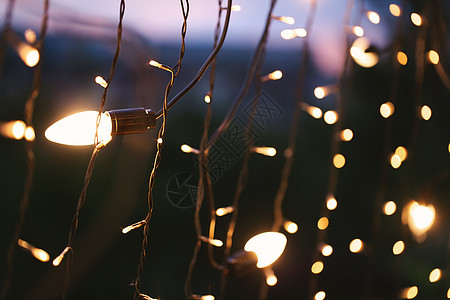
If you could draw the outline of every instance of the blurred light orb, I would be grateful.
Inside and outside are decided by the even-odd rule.
[[[402,147],[404,146],[400,146],[396,148],[395,153],[396,154],[401,158],[402,162],[405,160],[406,160],[407,156],[407,152],[406,148]]]
[[[333,197],[329,197],[327,200],[326,204],[327,208],[327,209],[331,211],[336,209],[338,204],[336,199]]]
[[[349,248],[352,253],[356,253],[360,252],[363,248],[363,242],[359,239],[356,239],[352,240],[349,246]]]
[[[439,63],[439,55],[436,51],[432,50],[431,49],[428,53],[428,58],[431,63],[436,65],[437,64]]]
[[[337,122],[338,118],[338,116],[336,112],[331,110],[329,111],[327,111],[324,115],[324,119],[327,124],[331,125]]]
[[[397,241],[394,245],[392,251],[393,249],[393,253],[394,255],[398,255],[400,254],[404,251],[405,245],[403,241]]]
[[[317,99],[323,99],[325,96],[325,91],[323,87],[318,87],[314,89],[314,94]]]
[[[324,268],[324,266],[323,262],[319,261],[317,261],[312,265],[311,270],[311,272],[314,274],[318,274],[322,272]]]
[[[389,7],[389,9],[392,15],[396,17],[399,17],[400,16],[402,12],[400,7],[398,5],[394,4],[390,4]]]
[[[350,129],[343,129],[345,130],[341,131],[341,140],[345,141],[349,141],[352,140],[353,136],[353,131]]]
[[[370,46],[370,40],[365,37],[360,37],[354,41],[350,49],[350,53],[353,59],[356,63],[362,67],[366,68],[370,68],[374,66],[378,63],[379,60],[378,55],[374,52],[366,52],[366,51]]]
[[[432,112],[430,107],[426,105],[423,105],[421,109],[421,115],[423,119],[427,121],[431,118],[432,114]]]
[[[429,275],[429,280],[431,283],[439,281],[441,279],[442,273],[440,269],[439,268],[435,268],[437,269],[432,270]]]
[[[418,27],[422,25],[422,19],[420,15],[416,13],[412,13],[410,17],[411,17],[411,20],[414,25],[418,26]]]
[[[324,245],[321,250],[322,255],[326,257],[330,256],[333,252],[333,249],[331,245]]]
[[[333,159],[333,163],[335,167],[339,169],[343,167],[344,167],[346,161],[344,156],[341,154],[336,154]]]
[[[329,223],[329,222],[328,218],[324,217],[321,217],[318,221],[317,225],[320,230],[324,230],[328,227]]]
[[[401,157],[397,154],[393,154],[391,157],[390,162],[391,166],[395,169],[397,169],[401,166],[402,162],[402,161]]]
[[[361,37],[364,35],[364,29],[360,26],[354,26],[353,28],[353,32],[356,36]]]
[[[408,60],[408,58],[406,54],[404,52],[400,51],[397,54],[397,60],[399,63],[399,64],[403,65],[403,66],[407,64]]]
[[[383,208],[383,210],[384,214],[389,216],[395,213],[396,209],[396,205],[394,201],[390,201],[386,202]]]
[[[383,103],[380,107],[380,114],[381,114],[383,118],[388,118],[394,113],[395,109],[394,105],[390,102],[385,102],[387,103]]]
[[[324,291],[320,291],[316,293],[314,297],[314,300],[324,300],[326,296],[326,293]]]
[[[380,21],[380,17],[376,12],[372,11],[368,11],[367,14],[367,16],[371,23],[375,24],[379,24]]]

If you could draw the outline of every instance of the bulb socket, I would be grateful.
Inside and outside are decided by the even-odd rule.
[[[112,126],[112,135],[119,135],[130,134],[143,133],[151,128],[155,128],[156,124],[156,119],[155,114],[152,110],[143,108],[133,108],[127,109],[113,110],[106,112],[111,118]]]
[[[256,265],[258,261],[258,257],[254,252],[250,252],[243,250],[235,253],[228,257],[226,261],[226,268],[231,276],[240,276],[252,270],[256,269]]]

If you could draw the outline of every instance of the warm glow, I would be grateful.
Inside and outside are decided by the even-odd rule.
[[[232,5],[231,8],[232,11],[234,11],[238,12],[242,10],[241,6],[239,5]]]
[[[428,53],[428,58],[431,63],[436,65],[437,64],[439,63],[439,55],[436,51],[432,50],[431,49]]]
[[[397,241],[394,245],[392,249],[394,255],[398,255],[402,253],[404,250],[405,246],[403,241]]]
[[[266,278],[266,284],[270,286],[274,286],[276,285],[278,281],[276,276],[271,268],[265,268],[264,271]]]
[[[393,114],[395,109],[393,104],[390,102],[385,102],[387,103],[383,103],[380,107],[380,113],[384,118],[388,118],[389,117]]]
[[[192,148],[188,145],[187,144],[183,144],[181,147],[181,150],[186,153],[191,153],[193,148]]]
[[[370,42],[367,38],[363,37],[356,39],[353,43],[351,48],[350,49],[350,53],[355,62],[362,67],[369,68],[374,66],[377,64],[379,59],[377,54],[374,52],[365,52],[370,46]]]
[[[303,28],[299,28],[295,29],[286,29],[281,32],[281,37],[286,40],[295,39],[293,38],[300,37],[306,37],[307,35],[307,31]]]
[[[336,209],[338,204],[336,199],[333,197],[329,197],[327,200],[326,205],[329,210],[334,210]]]
[[[400,51],[397,54],[397,58],[398,62],[402,65],[406,65],[408,61],[408,57],[407,56],[404,52]]]
[[[356,253],[360,252],[363,248],[363,242],[359,239],[356,239],[352,240],[349,246],[350,251],[354,253]]]
[[[162,138],[158,138],[157,141],[158,144],[162,144],[163,143],[163,139]]]
[[[146,224],[146,221],[144,220],[138,222],[128,226],[122,229],[122,233],[125,234],[129,232]]]
[[[434,222],[435,218],[435,209],[433,205],[421,205],[415,201],[411,201],[405,208],[407,213],[407,222],[409,227],[411,231],[416,237],[420,242],[424,240],[426,236],[426,232],[430,229]]]
[[[377,13],[372,11],[368,11],[367,14],[368,19],[374,24],[378,24],[380,21],[380,17]]]
[[[32,67],[36,66],[40,59],[40,55],[38,50],[35,48],[25,43],[20,43],[17,49],[19,55],[23,61],[27,66]]]
[[[346,161],[344,156],[341,154],[336,154],[333,159],[333,163],[335,167],[339,169],[340,168],[342,168],[345,164]]]
[[[411,286],[413,287],[406,288],[402,291],[401,298],[406,299],[412,299],[416,297],[418,293],[418,287],[416,286]]]
[[[401,146],[400,146],[396,148],[395,153],[396,154],[400,157],[402,161],[406,160],[408,152],[407,154],[407,152],[406,148],[405,148]]]
[[[320,291],[316,293],[314,297],[314,300],[324,300],[326,296],[326,293],[324,291]]]
[[[431,118],[432,114],[431,108],[426,105],[424,105],[423,107],[422,105],[421,111],[421,115],[423,119],[427,121]]]
[[[338,116],[336,112],[331,110],[329,111],[327,111],[324,115],[324,119],[326,123],[331,125],[337,122],[338,118]]]
[[[385,214],[389,216],[395,213],[396,209],[396,205],[394,201],[389,201],[387,202],[386,202],[383,208],[384,215]]]
[[[160,68],[162,65],[158,62],[154,60],[150,60],[149,63],[150,65],[155,67]]]
[[[95,82],[101,86],[101,87],[105,88],[109,85],[108,84],[105,79],[102,78],[104,77],[98,76],[95,77]]]
[[[283,71],[277,70],[267,75],[270,80],[277,80],[281,79],[283,75],[282,72]]]
[[[350,129],[345,129],[343,130],[342,130],[340,135],[341,139],[341,140],[345,141],[349,141],[352,140],[353,136],[353,131]]]
[[[24,136],[27,141],[34,141],[35,137],[35,132],[33,127],[29,126],[28,126],[25,131]]]
[[[280,16],[276,16],[272,15],[272,17],[273,19],[278,20],[284,23],[289,25],[293,25],[295,23],[295,19],[292,17]]]
[[[442,273],[440,269],[439,268],[435,268],[437,269],[432,270],[430,274],[429,275],[429,281],[433,283],[434,282],[436,282],[440,280],[442,275]]]
[[[354,26],[352,30],[355,35],[359,37],[362,37],[364,34],[364,29],[360,26]]]
[[[324,87],[318,87],[314,89],[314,93],[315,97],[319,99],[323,99],[326,95]]]
[[[275,148],[271,147],[253,147],[252,150],[253,151],[256,153],[271,157],[275,156],[277,152]]]
[[[233,212],[234,210],[235,209],[231,206],[227,206],[227,207],[218,208],[216,211],[216,215],[219,216],[223,216]]]
[[[306,37],[307,35],[307,31],[303,28],[296,28],[298,29],[294,29],[294,31],[296,35],[296,36],[301,37]]]
[[[37,36],[35,31],[29,28],[30,29],[26,29],[24,33],[24,36],[26,40],[29,44],[34,44],[36,41]]]
[[[291,221],[285,221],[283,225],[285,230],[289,233],[292,234],[296,233],[298,230],[298,225],[295,223]]]
[[[202,236],[200,238],[201,242],[202,241],[210,244],[216,247],[221,247],[223,246],[223,242],[221,240],[217,239],[210,238]]]
[[[328,227],[329,223],[329,222],[328,218],[324,217],[321,217],[318,221],[317,225],[320,230],[324,230]]]
[[[68,252],[71,248],[70,247],[66,247],[60,255],[53,260],[53,262],[52,262],[55,267],[60,265],[60,264],[62,261],[64,257]]]
[[[26,129],[26,125],[23,121],[17,120],[18,121],[0,122],[0,134],[7,138],[19,140],[23,138],[25,134]]]
[[[44,132],[47,139],[53,142],[68,145],[78,146],[95,144],[94,143],[96,128],[96,123],[98,112],[94,111],[86,111],[71,115],[60,120],[53,124]],[[111,133],[112,129],[112,124],[110,116],[106,113],[102,113],[100,123],[98,129],[98,142],[106,144],[112,139]]]
[[[18,239],[18,245],[24,249],[28,251],[37,259],[43,262],[45,262],[49,261],[50,257],[49,254],[45,251],[41,249],[37,248],[25,241],[20,239]]]
[[[421,26],[422,24],[422,19],[420,15],[416,13],[412,13],[411,16],[411,20],[413,24],[417,26]]]
[[[324,266],[323,262],[319,261],[317,261],[312,265],[311,270],[311,272],[315,274],[318,274],[322,272],[324,268]]]
[[[333,249],[332,246],[328,245],[324,245],[321,249],[321,251],[322,255],[327,257],[331,255],[333,253]]]
[[[394,4],[390,4],[389,7],[389,9],[392,15],[396,17],[399,17],[400,16],[402,12],[400,7],[398,5]]]
[[[391,157],[390,162],[391,166],[395,169],[399,168],[401,166],[402,160],[400,156],[396,154],[393,154]]]
[[[311,106],[305,103],[302,103],[301,105],[302,109],[306,112],[311,116],[316,119],[318,119],[322,117],[322,111],[321,109],[317,107]]]
[[[263,268],[269,266],[279,258],[283,252],[287,242],[287,238],[281,233],[277,232],[266,232],[257,235],[251,238],[244,246],[244,250],[249,252],[251,251],[255,253],[258,257],[257,268]]]
[[[211,102],[211,98],[209,94],[208,94],[206,95],[205,95],[204,99],[205,103],[209,103],[208,104]]]

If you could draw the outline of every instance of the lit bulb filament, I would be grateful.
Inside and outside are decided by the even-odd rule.
[[[193,148],[186,144],[184,144],[181,146],[181,150],[185,153],[190,153],[199,154],[200,152],[200,151],[194,148]]]
[[[144,220],[137,222],[122,229],[122,233],[125,234],[129,232],[146,224],[146,221]]]
[[[216,211],[216,215],[219,216],[223,216],[233,212],[234,210],[235,209],[231,206],[227,206],[227,207],[218,208]]]
[[[266,75],[261,78],[261,81],[264,82],[271,80],[277,80],[281,79],[283,75],[282,71],[278,70],[275,71]]]
[[[171,68],[160,63],[154,60],[150,60],[149,63],[151,66],[167,71],[172,73],[173,72]]]
[[[266,284],[270,286],[275,286],[277,283],[277,278],[273,271],[270,267],[266,267],[265,269],[264,267],[264,271],[266,278]]]
[[[271,157],[275,156],[277,152],[275,148],[271,147],[252,147],[252,149],[251,150],[256,153]]]
[[[43,262],[45,262],[49,261],[50,257],[48,253],[45,251],[34,246],[23,240],[19,239],[18,240],[18,245],[29,252],[30,253],[37,259]]]
[[[109,85],[108,84],[105,79],[102,79],[104,78],[100,76],[96,76],[95,81],[97,84],[104,88],[105,88]]]
[[[71,247],[66,247],[60,255],[53,260],[53,264],[55,267],[60,265],[60,264],[70,249],[71,251]]]
[[[206,243],[208,243],[216,247],[221,247],[223,246],[223,242],[221,240],[210,238],[203,236],[202,237],[201,235],[200,240]]]

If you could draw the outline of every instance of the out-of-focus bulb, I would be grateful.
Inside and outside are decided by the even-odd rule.
[[[24,43],[25,44],[21,44],[18,48],[18,51],[19,55],[25,64],[30,67],[33,67],[37,65],[40,59],[40,55],[38,50],[35,48],[29,45]]]
[[[107,81],[102,77],[100,76],[96,76],[95,78],[95,82],[99,85],[104,88],[106,88],[108,85]]]
[[[281,32],[281,37],[286,40],[295,39],[293,38],[300,37],[306,37],[307,35],[307,31],[303,28],[299,28],[295,29],[286,29]]]
[[[60,120],[53,124],[44,132],[47,139],[53,142],[68,145],[79,146],[95,144],[94,143],[96,128],[96,124],[98,113],[97,111],[86,111],[71,115]],[[108,143],[112,138],[111,131],[112,133],[112,123],[109,114],[102,113],[98,129],[98,142]]]
[[[370,43],[369,39],[365,37],[360,37],[354,41],[350,49],[350,53],[355,62],[362,67],[369,68],[373,67],[377,64],[379,60],[378,55],[374,52],[366,52],[367,49],[371,46]]]
[[[345,129],[341,131],[340,137],[342,141],[351,141],[353,137],[353,131],[350,129]]]
[[[25,123],[23,121],[17,120],[18,121],[0,122],[0,134],[7,138],[19,140],[23,138],[25,135],[26,128],[27,128]]]
[[[301,108],[311,116],[316,119],[318,119],[322,117],[322,111],[321,109],[317,107],[311,106],[305,103],[302,103],[301,106]]]
[[[417,296],[418,292],[418,288],[417,286],[413,286],[411,287],[405,288],[401,293],[400,297],[403,299],[413,299]]]
[[[336,209],[338,204],[336,199],[332,196],[331,196],[329,197],[328,198],[326,204],[328,210],[334,210]]]
[[[397,61],[402,65],[406,65],[408,61],[408,57],[407,56],[404,52],[400,51],[397,54]]]
[[[379,24],[380,21],[380,17],[376,12],[372,11],[368,11],[367,14],[366,14],[371,23],[375,24]]]
[[[442,273],[440,269],[439,268],[435,268],[437,269],[432,270],[429,275],[429,281],[433,283],[434,282],[436,282],[440,280],[442,275]]]
[[[322,217],[318,220],[317,225],[317,227],[321,230],[325,230],[328,226],[329,225],[329,221],[328,218],[324,217]]]
[[[401,157],[397,154],[393,154],[391,157],[390,162],[391,166],[395,169],[397,169],[401,166],[402,162],[402,161]]]
[[[276,276],[273,271],[269,266],[268,268],[264,268],[264,272],[266,277],[266,284],[269,286],[274,286],[276,285],[278,281]]]
[[[383,103],[380,107],[380,114],[381,114],[383,118],[388,118],[393,114],[395,109],[393,104],[390,102],[385,102],[387,103]]]
[[[204,99],[205,103],[209,104],[211,101],[211,97],[208,93],[207,95],[205,95]]]
[[[55,267],[60,265],[60,264],[64,258],[65,256],[71,248],[70,247],[66,247],[61,254],[54,259],[52,263]]]
[[[396,209],[396,205],[394,201],[390,201],[386,202],[383,208],[383,210],[384,214],[389,216],[395,213]]]
[[[400,7],[398,5],[394,4],[390,4],[389,7],[389,9],[392,15],[396,17],[399,17],[400,16],[402,12]]]
[[[323,245],[321,249],[321,251],[322,255],[327,257],[331,255],[333,253],[333,249],[331,245]]]
[[[326,297],[326,293],[324,291],[320,291],[316,293],[314,297],[314,300],[324,300]]]
[[[352,26],[352,31],[356,36],[361,37],[364,35],[364,29],[360,26],[354,26],[353,28]]]
[[[277,232],[266,232],[257,235],[251,238],[244,246],[244,250],[248,252],[254,252],[258,258],[257,267],[262,268],[269,266],[279,258],[283,252],[286,245],[287,241],[286,237],[281,233]]]
[[[356,239],[352,240],[349,246],[349,248],[352,253],[356,253],[360,252],[363,248],[363,242],[359,239]]]
[[[314,262],[311,268],[311,272],[314,274],[318,274],[322,272],[324,268],[324,266],[323,262],[319,261]]]
[[[278,70],[277,70],[273,72],[272,72],[267,75],[263,76],[261,79],[262,82],[265,82],[271,80],[277,80],[281,79],[283,75],[282,71]]]
[[[412,201],[404,208],[407,215],[407,223],[411,231],[419,242],[425,241],[427,231],[430,229],[434,222],[435,218],[435,209],[433,205],[422,205],[416,202],[417,201]]]
[[[292,234],[296,233],[298,230],[298,226],[296,223],[286,220],[283,225],[285,230],[289,233]]]
[[[26,41],[30,44],[34,44],[36,42],[37,36],[35,31],[30,28],[29,28],[25,30],[24,35]]]
[[[231,8],[232,11],[234,11],[238,12],[242,10],[241,6],[239,5],[232,5]]]
[[[223,246],[223,242],[221,240],[210,238],[203,236],[201,236],[200,239],[202,241],[210,244],[216,247],[221,247]]]
[[[422,25],[422,19],[420,15],[416,13],[412,13],[410,17],[411,17],[411,20],[414,25],[418,26],[418,27]]]
[[[396,148],[395,153],[396,154],[400,157],[402,162],[407,159],[407,153],[408,155],[406,148],[405,148],[401,146],[400,146]]]
[[[199,154],[200,152],[200,151],[194,148],[193,148],[186,144],[183,144],[181,147],[181,151],[183,151],[185,153],[190,153]]]
[[[146,221],[144,220],[137,222],[122,229],[122,233],[125,234],[144,225],[146,224]]]
[[[421,109],[421,115],[423,119],[427,121],[431,118],[432,114],[432,112],[430,107],[426,105],[423,105]]]
[[[432,50],[430,50],[427,55],[430,62],[433,64],[437,65],[439,62],[439,55],[436,51]]]
[[[295,23],[295,19],[293,17],[279,16],[272,15],[271,18],[282,22],[289,25],[293,25]]]
[[[28,126],[25,131],[24,136],[24,138],[28,141],[34,141],[35,137],[35,132],[33,127],[29,126]]]
[[[42,262],[48,262],[50,258],[49,254],[45,251],[34,246],[23,240],[19,239],[18,240],[18,245],[29,252],[30,253],[37,259]]]
[[[341,154],[336,154],[333,158],[333,163],[335,167],[339,169],[343,167],[344,166],[346,161],[344,156]]]
[[[405,247],[405,245],[403,241],[398,241],[393,245],[393,249],[392,250],[394,255],[398,255],[402,253],[404,251]]]
[[[234,210],[235,209],[231,206],[227,206],[227,207],[218,208],[216,211],[216,215],[219,216],[223,216],[233,212]]]
[[[336,112],[331,110],[329,111],[327,111],[324,115],[324,120],[326,123],[331,125],[337,122],[338,118],[338,116]]]
[[[256,153],[271,157],[275,156],[277,152],[275,148],[271,147],[252,147],[252,151]]]

